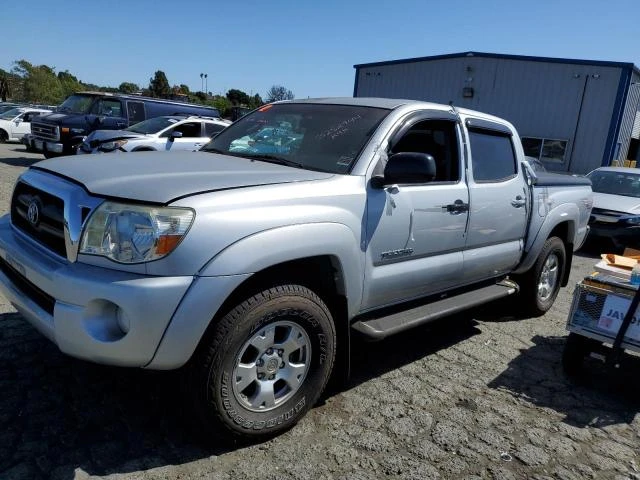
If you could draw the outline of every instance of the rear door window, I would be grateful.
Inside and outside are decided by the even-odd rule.
[[[474,129],[469,131],[472,159],[473,177],[476,182],[499,182],[507,180],[515,176],[517,172],[517,164],[512,142],[511,137],[500,132],[485,130]]]
[[[142,102],[128,101],[127,106],[128,118],[131,125],[138,123],[144,120],[145,116],[144,103]]]

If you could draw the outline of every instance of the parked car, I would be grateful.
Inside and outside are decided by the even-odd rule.
[[[624,167],[601,167],[590,172],[587,176],[591,181],[594,194],[594,204],[589,223],[590,227],[589,239],[603,243],[611,244],[615,250],[620,250],[627,247],[640,248],[640,169]]]
[[[20,141],[24,135],[30,132],[31,124],[32,119],[38,118],[40,115],[47,114],[52,110],[38,109],[27,107],[17,107],[6,111],[0,115],[0,143],[11,141]]]
[[[32,133],[35,137],[33,144],[36,149],[43,152],[46,158],[74,153],[78,145],[94,130],[121,130],[147,119],[168,115],[200,115],[215,118],[221,117],[218,110],[212,107],[139,96],[98,92],[81,92],[69,96],[52,114],[42,117],[32,125]]]
[[[573,254],[585,239],[592,198],[589,179],[525,170],[517,130],[506,120],[469,110],[410,100],[344,98],[280,102],[261,107],[230,125],[198,152],[140,153],[133,162],[125,155],[100,155],[91,163],[75,155],[34,164],[18,178],[9,213],[0,220],[0,290],[19,312],[66,354],[104,364],[164,370],[184,367],[185,394],[192,403],[191,413],[203,432],[260,440],[291,428],[319,399],[333,371],[346,376],[352,333],[376,340],[495,299],[519,294],[518,307],[538,316],[551,309],[560,288],[568,283]],[[296,146],[279,154],[231,151],[235,142],[265,128],[282,128],[285,121],[289,124],[287,136],[297,136]]]
[[[232,123],[230,121],[217,118],[208,118],[196,116],[162,116],[146,120],[123,130],[97,130],[91,133],[86,137],[78,150],[78,154],[113,152],[187,150],[192,151],[200,149],[205,144],[215,135]]]
[[[0,102],[0,114],[18,107],[25,106],[25,105],[13,103],[2,102],[1,104]]]

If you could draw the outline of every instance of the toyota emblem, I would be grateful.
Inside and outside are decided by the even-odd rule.
[[[30,224],[35,227],[39,223],[40,208],[36,200],[32,200],[29,204],[27,214],[27,218]]]

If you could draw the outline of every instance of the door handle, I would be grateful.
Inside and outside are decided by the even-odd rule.
[[[526,202],[524,198],[522,196],[518,195],[518,196],[511,200],[511,205],[516,208],[520,208],[524,206],[525,206]]]
[[[443,206],[443,210],[453,215],[458,215],[465,212],[468,212],[469,208],[469,204],[465,203],[461,200],[457,199],[454,203]]]

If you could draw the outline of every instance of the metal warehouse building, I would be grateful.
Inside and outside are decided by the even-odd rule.
[[[497,115],[511,121],[519,131],[527,154],[540,159],[549,170],[584,174],[597,167],[627,160],[640,160],[640,70],[631,63],[565,59],[466,52],[462,53],[356,65],[354,96],[416,99],[455,105]]]

